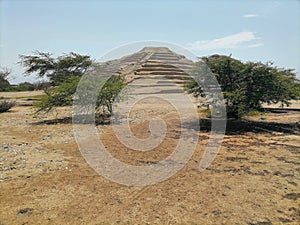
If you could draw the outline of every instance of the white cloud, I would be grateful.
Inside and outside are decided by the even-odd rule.
[[[242,16],[245,18],[251,18],[258,17],[258,15],[256,14],[246,14]]]
[[[255,43],[254,41],[261,39],[257,37],[256,36],[254,32],[242,32],[235,34],[231,35],[221,38],[210,40],[202,41],[198,41],[191,43],[187,44],[187,48],[191,50],[199,51],[208,50],[224,49],[241,48],[250,48],[255,47],[262,46],[262,43]]]
[[[249,48],[253,48],[263,46],[263,44],[261,43],[255,43],[257,44],[252,44],[245,47]]]

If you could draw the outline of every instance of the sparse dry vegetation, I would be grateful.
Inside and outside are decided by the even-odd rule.
[[[0,113],[6,112],[10,110],[14,105],[15,107],[16,102],[11,100],[0,100]]]

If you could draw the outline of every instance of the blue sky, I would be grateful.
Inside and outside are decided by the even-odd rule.
[[[137,0],[83,1],[67,0],[63,1],[55,0],[50,1],[8,0],[0,0],[0,66],[11,68],[12,74],[11,83],[18,83],[26,80],[32,82],[36,80],[35,76],[26,77],[22,74],[23,70],[18,63],[20,54],[31,54],[35,50],[50,52],[56,56],[73,51],[78,53],[91,55],[94,59],[98,59],[112,49],[128,43],[147,40],[156,40],[176,44],[186,48],[198,56],[204,56],[214,54],[225,54],[246,61],[273,61],[277,67],[295,68],[299,78],[300,68],[300,0],[280,0],[276,1],[268,0],[206,0],[202,1],[190,0],[180,1],[172,0]]]

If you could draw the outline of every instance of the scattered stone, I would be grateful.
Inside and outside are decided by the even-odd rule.
[[[2,151],[9,151],[9,146],[5,144],[5,146],[4,144],[1,148]]]
[[[281,217],[279,218],[278,218],[280,222],[285,223],[289,223],[293,221],[287,218],[283,218]]]
[[[248,158],[246,157],[226,157],[227,162],[228,161],[231,161],[236,162],[234,161],[239,162],[243,160],[248,160]]]
[[[18,210],[17,214],[24,215],[28,215],[32,214],[33,209],[31,208],[25,208]]]
[[[42,166],[46,164],[48,162],[46,161],[42,161],[40,162],[39,162],[32,167],[37,168]]]
[[[221,211],[219,210],[214,210],[212,213],[216,216],[220,215],[221,213]]]
[[[279,171],[275,171],[273,174],[276,176],[287,177],[294,177],[294,174],[283,174]]]
[[[0,178],[0,181],[9,181],[13,179],[12,177],[3,177],[5,178]]]
[[[260,221],[258,222],[251,222],[247,224],[249,225],[272,225],[272,222],[270,221]]]
[[[300,193],[289,193],[285,195],[282,197],[293,200],[298,200],[296,199],[300,198]]]
[[[292,181],[287,181],[288,183],[294,186],[297,186],[297,183]]]

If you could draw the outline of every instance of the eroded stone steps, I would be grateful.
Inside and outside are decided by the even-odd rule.
[[[188,74],[182,71],[139,71],[141,72],[137,72],[136,75],[144,76],[151,75],[172,75],[176,76],[177,75],[184,76],[188,76]]]

